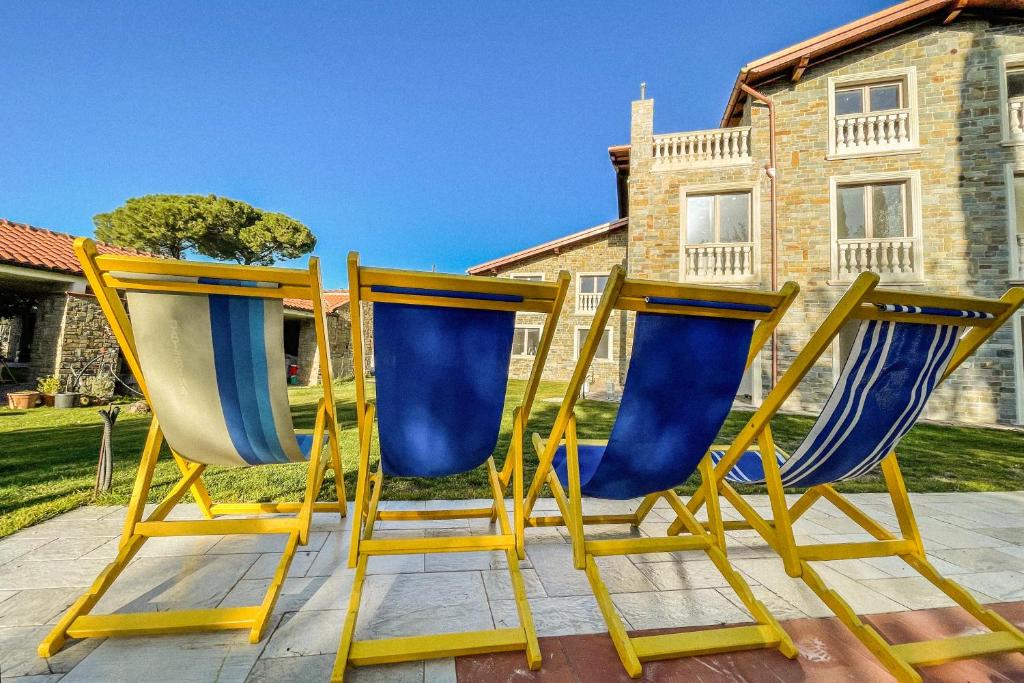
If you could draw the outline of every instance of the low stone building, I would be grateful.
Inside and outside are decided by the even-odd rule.
[[[741,67],[718,129],[656,134],[653,99],[633,101],[629,144],[610,148],[622,218],[628,217],[615,244],[593,245],[587,255],[558,256],[576,279],[567,309],[577,316],[590,290],[578,283],[616,262],[624,262],[630,277],[761,288],[795,279],[802,295],[781,326],[775,362],[783,372],[856,275],[866,270],[878,272],[884,286],[951,294],[997,297],[1024,278],[1024,3],[999,0],[909,0]],[[986,424],[1024,424],[1024,319],[1019,314],[944,385],[929,404],[928,417]],[[831,391],[851,340],[845,332],[808,376],[788,408],[817,410]],[[541,259],[512,256],[469,269],[471,273],[509,276],[548,271]],[[772,353],[765,351],[741,390],[757,402],[772,382]],[[609,363],[621,369],[629,343],[629,320],[616,324]],[[574,346],[564,335],[556,339],[551,376],[565,377]]]
[[[84,371],[83,377],[111,367],[120,375],[124,375],[117,342],[87,283],[73,250],[74,236],[0,219],[0,355],[25,385],[33,386],[39,378],[53,375],[67,377]],[[315,332],[311,302],[289,299],[284,302],[285,312],[284,342],[286,353],[298,367],[298,383],[315,384],[320,380],[319,360],[315,351]],[[324,293],[333,371],[336,377],[352,375],[352,364],[346,290],[331,290]],[[134,250],[99,243],[100,253],[137,254]]]

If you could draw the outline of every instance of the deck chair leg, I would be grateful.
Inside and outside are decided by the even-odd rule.
[[[292,562],[299,542],[299,532],[295,531],[290,534],[281,558],[250,631],[249,642],[255,644],[262,640],[267,624],[275,606]]]
[[[369,404],[366,409],[363,422],[365,429],[361,430],[356,477],[356,492],[353,507],[355,517],[352,522],[352,526],[348,562],[348,568],[356,568],[360,541],[362,536],[369,491],[370,470],[369,465],[369,451],[372,439],[375,411],[375,404]]]
[[[792,528],[792,523],[786,502],[784,489],[777,461],[773,441],[769,438],[763,438],[761,442],[761,455],[767,487],[773,514],[775,545],[776,551],[780,554],[787,574],[792,577],[800,576],[801,565],[795,539]]]
[[[642,667],[633,645],[620,618],[617,613],[609,593],[600,575],[598,567],[594,558],[588,554],[586,558],[585,571],[600,609],[608,627],[609,633],[620,659],[628,675],[632,678],[638,678],[642,672]]]
[[[196,479],[191,488],[190,492],[205,519],[212,519],[217,515],[213,511],[214,504],[206,486],[201,479]],[[189,472],[192,468],[201,466],[197,463],[191,463],[172,451],[172,457],[176,465],[181,472],[183,476],[187,476]]]
[[[342,630],[339,647],[331,677],[332,683],[340,683],[344,680],[344,676],[354,636],[361,600],[361,593],[367,570],[368,556],[362,554],[358,559],[345,620]]]
[[[908,492],[898,464],[895,452],[890,452],[882,461],[881,466],[901,532],[905,539],[913,541],[920,556],[924,558],[925,554],[923,542],[909,499]]]
[[[332,419],[328,423],[329,435],[329,443],[331,463],[331,467],[334,473],[336,497],[339,505],[339,515],[343,520],[347,515],[347,495],[340,453],[340,448],[338,428],[337,423]]]
[[[635,528],[639,528],[649,514],[660,497],[658,494],[650,494],[643,499],[635,512],[635,521],[631,524]]]

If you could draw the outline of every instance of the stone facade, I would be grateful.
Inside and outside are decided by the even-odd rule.
[[[627,243],[627,230],[623,227],[606,234],[580,242],[521,261],[497,273],[501,277],[512,277],[517,274],[526,275],[542,275],[545,281],[552,282],[556,280],[560,271],[567,270],[573,277],[562,311],[558,319],[552,346],[542,377],[547,380],[568,380],[575,366],[577,349],[576,331],[589,329],[593,314],[578,310],[577,291],[580,274],[607,274],[614,265],[626,265]],[[613,390],[620,388],[625,375],[627,355],[622,352],[624,340],[628,340],[626,315],[617,311],[609,322],[611,338],[612,360],[594,360],[588,380],[590,391],[605,392],[610,384]],[[534,357],[514,355],[511,361],[510,373],[513,378],[526,379],[533,367]],[[545,319],[541,313],[517,313],[517,326],[540,327]]]
[[[353,359],[351,351],[351,333],[347,305],[326,316],[327,323],[326,330],[330,352],[332,374],[335,379],[349,379],[353,373]],[[313,320],[311,316],[308,320],[304,320],[300,331],[298,363],[299,367],[299,383],[306,386],[316,385],[321,381],[320,358],[317,348],[316,332]]]
[[[1001,62],[1005,56],[1024,53],[1024,26],[966,19],[949,26],[926,26],[888,38],[808,69],[800,81],[780,80],[759,89],[774,100],[777,118],[778,178],[779,281],[796,280],[803,293],[780,328],[780,370],[785,369],[845,289],[849,278],[836,278],[830,182],[907,179],[911,221],[918,215],[922,258],[918,282],[892,278],[888,284],[914,291],[993,297],[1002,295],[1016,276],[1008,232],[1007,165],[1024,162],[1024,147],[1002,144]],[[751,187],[761,218],[753,224],[760,255],[756,287],[770,284],[770,185],[765,173],[769,152],[767,108],[747,102],[743,121],[751,126],[750,163],[725,167],[656,170],[653,161],[653,100],[633,102],[629,186],[630,228],[628,263],[632,277],[680,280],[681,188]],[[841,81],[892,73],[916,82],[908,94],[919,144],[903,151],[840,157],[829,152],[830,79]],[[1013,331],[1007,325],[940,389],[929,405],[928,417],[984,423],[1012,423],[1018,421]],[[818,409],[831,390],[839,350],[823,358],[791,401],[789,408]]]
[[[51,375],[67,378],[83,370],[85,376],[96,374],[99,370],[99,362],[94,359],[103,354],[112,361],[120,373],[120,363],[116,356],[118,344],[94,296],[78,293],[64,292],[41,297],[37,305],[35,328],[33,335],[32,354],[29,370],[29,379],[33,382],[39,378]]]
[[[908,273],[895,266],[882,273],[883,286],[957,295],[997,297],[1024,277],[1017,265],[1016,227],[1010,225],[1013,169],[1024,173],[1024,133],[1013,143],[1005,142],[1004,61],[1024,67],[1024,25],[1018,22],[998,23],[967,17],[948,26],[929,24],[899,33],[808,68],[797,83],[786,77],[757,87],[773,100],[776,113],[778,208],[778,281],[795,280],[802,293],[779,330],[779,370],[783,373],[857,273],[841,273],[835,232],[837,188],[849,183],[904,182],[915,257]],[[663,136],[655,135],[653,99],[632,103],[627,191],[629,229],[592,243],[578,244],[499,267],[499,276],[542,272],[548,281],[563,267],[574,276],[544,377],[565,380],[575,361],[572,329],[587,322],[573,310],[579,273],[605,272],[616,263],[625,263],[629,277],[765,288],[771,285],[771,201],[769,115],[764,104],[747,102],[741,123],[749,128],[749,142],[741,155],[729,146],[745,128],[672,135],[717,138],[730,157],[709,162],[666,164],[655,156]],[[1024,376],[1024,323],[1018,318],[1001,330],[938,391],[929,404],[927,417],[987,424],[1019,423],[1017,377]],[[751,266],[736,277],[694,272],[685,247],[685,195],[750,192]],[[910,127],[901,149],[839,150],[831,121],[834,88],[899,80]],[[797,410],[818,410],[831,391],[839,368],[840,343],[805,378],[786,408]],[[632,330],[631,319],[615,321],[613,363],[595,363],[595,383],[623,380]],[[770,352],[765,350],[745,386],[755,403],[770,385]],[[512,375],[526,377],[530,359],[512,358]],[[531,316],[520,315],[519,322],[532,322]]]

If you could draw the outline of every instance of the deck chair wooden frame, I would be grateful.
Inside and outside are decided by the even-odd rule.
[[[530,670],[540,669],[541,655],[518,561],[525,557],[522,507],[523,495],[523,435],[569,285],[569,274],[562,270],[555,282],[538,282],[405,271],[363,267],[358,264],[358,254],[352,252],[348,257],[357,418],[359,434],[359,460],[348,565],[356,570],[332,680],[342,681],[347,666],[362,666],[481,653],[525,650]],[[509,519],[501,478],[492,456],[487,458],[486,467],[494,501],[490,507],[429,510],[379,510],[384,476],[380,464],[371,472],[370,451],[377,406],[367,401],[363,371],[364,344],[361,302],[376,302],[476,309],[542,313],[546,315],[535,359],[522,399],[513,411],[512,438],[503,468],[513,484],[514,515]],[[520,627],[433,635],[367,640],[354,639],[368,559],[380,555],[504,550],[520,621]],[[374,525],[379,521],[448,520],[453,519],[496,519],[501,533],[483,535],[416,538],[374,538]],[[488,295],[509,295],[522,297],[522,301],[477,300],[376,291],[374,287],[473,292]]]
[[[609,634],[627,674],[635,678],[642,674],[642,662],[688,656],[757,648],[777,648],[789,659],[798,653],[792,641],[763,604],[755,598],[745,580],[731,566],[726,555],[722,519],[713,483],[711,459],[705,454],[698,467],[708,505],[708,528],[704,528],[688,510],[676,492],[670,489],[646,496],[632,514],[583,515],[578,446],[607,443],[602,440],[579,440],[577,434],[575,406],[607,321],[614,310],[757,320],[746,362],[748,369],[800,291],[796,283],[788,283],[777,293],[626,279],[623,267],[615,266],[611,272],[549,437],[545,439],[535,432],[531,438],[540,463],[522,508],[525,526],[567,526],[570,532],[575,568],[585,571],[609,630]],[[758,623],[748,626],[729,627],[642,637],[630,637],[613,604],[594,558],[601,556],[680,551],[703,550]],[[594,524],[627,524],[638,527],[662,497],[685,523],[689,536],[616,539],[587,539],[586,526]],[[661,297],[679,300],[712,301],[767,307],[769,312],[664,306],[649,300]],[[538,497],[545,486],[551,491],[561,515],[532,515]],[[568,484],[567,492],[553,469],[553,460],[560,445],[566,445]]]
[[[157,413],[153,415],[143,450],[121,537],[118,554],[39,645],[39,656],[48,657],[59,651],[68,638],[144,635],[207,630],[248,629],[250,643],[261,640],[297,547],[307,544],[313,511],[338,512],[344,518],[346,509],[336,414],[318,258],[310,258],[308,270],[201,263],[132,256],[98,255],[94,241],[81,237],[73,244],[86,276],[147,402],[151,401],[146,380],[140,365],[132,324],[120,291],[149,291],[304,299],[312,303],[322,381],[323,396],[317,407],[307,471],[307,482],[302,502],[256,503],[215,503],[201,479],[207,465],[187,460],[172,450],[171,454],[182,476],[147,517],[143,515],[164,438]],[[261,604],[253,606],[135,613],[89,614],[149,538],[225,534],[287,534],[285,549]],[[187,492],[191,492],[205,519],[167,521],[168,515]],[[174,281],[175,277],[256,281],[278,286],[261,287],[203,284],[193,281]],[[337,502],[315,502],[328,469],[333,469]],[[258,515],[271,513],[296,513],[292,516],[215,519],[223,515]],[[330,457],[321,457],[325,436]],[[166,279],[146,279],[155,276],[170,276]]]
[[[922,680],[916,668],[999,653],[1024,652],[1024,634],[1004,618],[982,605],[965,589],[941,575],[928,560],[894,449],[879,464],[900,527],[897,535],[854,505],[829,483],[809,487],[791,506],[785,501],[780,465],[785,456],[773,441],[770,421],[848,321],[869,320],[950,324],[950,318],[916,313],[884,311],[881,307],[913,307],[977,311],[993,317],[958,321],[966,331],[959,339],[939,381],[943,381],[1024,304],[1024,289],[1012,288],[999,300],[917,294],[877,288],[878,274],[864,273],[859,276],[812,337],[731,445],[713,447],[723,454],[713,472],[718,489],[743,517],[743,521],[726,522],[726,529],[753,529],[782,557],[788,575],[802,579],[898,681],[915,682]],[[989,630],[980,634],[900,644],[890,643],[880,632],[860,619],[854,609],[813,570],[811,562],[874,557],[899,557]],[[793,531],[793,524],[819,500],[829,501],[877,540],[864,542],[797,544]],[[764,519],[725,478],[747,452],[759,453],[774,519]],[[710,500],[702,489],[687,502],[686,513],[672,524],[668,533],[678,533],[688,528],[689,517]]]

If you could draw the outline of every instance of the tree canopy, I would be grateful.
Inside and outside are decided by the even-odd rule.
[[[281,213],[264,211],[241,201],[213,195],[176,195],[154,194],[130,199],[113,211],[94,216],[97,238],[108,243],[140,249],[171,258],[183,258],[190,250],[214,258],[253,265],[269,265],[282,258],[294,258],[310,252],[316,246],[316,239],[307,226]]]

